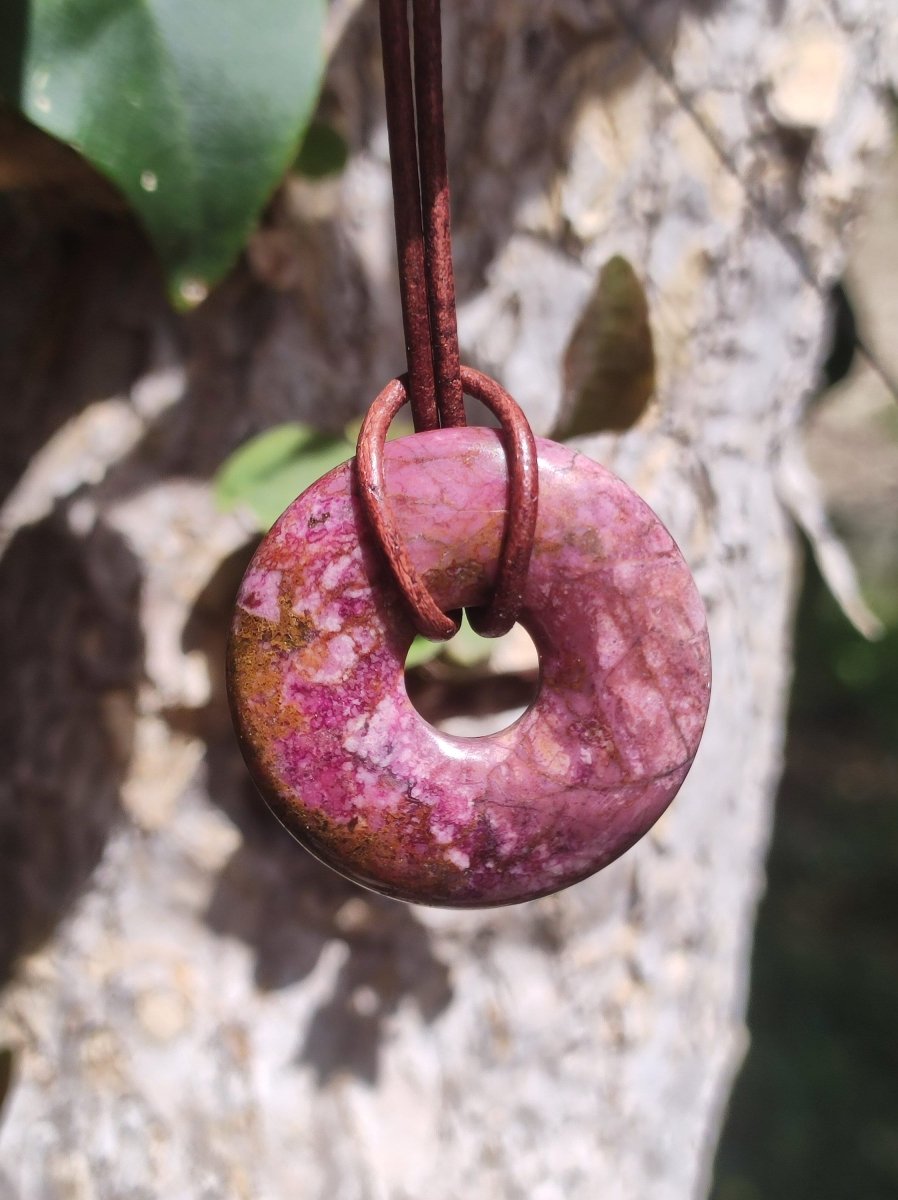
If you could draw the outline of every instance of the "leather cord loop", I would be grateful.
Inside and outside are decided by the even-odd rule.
[[[384,449],[387,431],[394,417],[409,399],[408,377],[404,376],[390,382],[381,392],[368,410],[359,434],[356,457],[356,471],[361,501],[370,524],[388,562],[396,582],[413,614],[417,631],[423,636],[435,641],[447,640],[458,632],[459,620],[446,615],[437,606],[426,585],[413,566],[407,549],[399,534],[387,499],[384,471]]]
[[[521,604],[533,548],[538,510],[538,473],[535,438],[526,416],[508,392],[493,379],[471,368],[461,367],[461,378],[464,391],[482,402],[499,420],[504,433],[508,468],[508,497],[504,535],[495,585],[490,602],[485,606],[468,610],[468,618],[475,631],[485,637],[501,637],[514,626]]]
[[[497,416],[505,433],[509,487],[507,517],[494,593],[489,603],[468,613],[473,627],[484,636],[501,636],[515,623],[532,551],[537,509],[538,478],[534,438],[524,413],[499,384],[479,372],[460,365],[450,224],[450,203],[444,129],[440,0],[412,0],[414,27],[414,78],[407,0],[379,0],[401,299],[409,374],[388,384],[376,399],[360,431],[356,464],[361,497],[373,530],[422,636],[444,641],[458,632],[458,617],[441,612],[401,542],[385,493],[384,445],[389,424],[407,399],[410,403],[416,432],[465,424],[464,392],[480,400]]]
[[[527,419],[512,397],[495,381],[472,368],[462,367],[460,373],[463,390],[482,402],[499,420],[504,436],[508,465],[508,505],[501,553],[493,595],[488,605],[469,610],[468,616],[474,629],[487,638],[501,636],[514,625],[522,600],[533,544],[538,508],[538,475],[535,440]],[[386,494],[384,447],[390,423],[408,399],[407,377],[392,380],[375,400],[364,420],[358,439],[356,467],[361,503],[389,564],[395,580],[411,610],[418,632],[434,641],[448,640],[458,631],[458,616],[444,614],[435,602],[422,577],[418,575],[398,531]]]

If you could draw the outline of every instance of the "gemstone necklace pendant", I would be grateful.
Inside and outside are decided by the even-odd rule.
[[[254,781],[275,813],[306,849],[351,880],[401,900],[452,907],[487,907],[534,899],[578,882],[619,857],[654,824],[679,790],[698,749],[710,698],[710,653],[704,610],[692,577],[673,539],[650,508],[622,480],[569,447],[533,437],[523,413],[496,382],[459,364],[449,234],[439,50],[439,3],[415,4],[416,128],[405,0],[380,0],[401,284],[410,373],[385,387],[362,426],[356,458],[326,475],[295,500],[261,543],[240,587],[228,650],[228,689],[239,741]],[[461,608],[485,636],[498,636],[520,620],[540,654],[540,680],[535,701],[509,729],[466,740],[438,731],[418,714],[405,691],[405,660],[416,632],[437,639],[451,637]],[[500,418],[501,430],[466,427],[462,393],[479,398]],[[385,444],[386,428],[404,402],[411,403],[417,434]]]

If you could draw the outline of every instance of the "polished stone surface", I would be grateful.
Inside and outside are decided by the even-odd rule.
[[[291,505],[259,547],[241,586],[229,650],[229,688],[241,745],[256,783],[285,826],[314,854],[356,882],[405,900],[448,906],[489,906],[531,899],[575,883],[618,857],[655,823],[682,784],[698,748],[711,692],[709,645],[702,602],[676,544],[649,508],[617,477],[568,447],[538,439],[540,495],[537,537],[520,619],[539,651],[542,677],[536,702],[511,728],[487,737],[465,740],[436,731],[414,710],[406,694],[403,663],[414,633],[404,605],[370,541],[348,463],[321,479]],[[438,603],[446,610],[482,603],[490,592],[505,517],[505,457],[498,435],[489,429],[446,429],[387,443],[387,486],[401,532]]]

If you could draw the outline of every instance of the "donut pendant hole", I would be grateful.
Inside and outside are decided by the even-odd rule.
[[[438,644],[415,640],[406,659],[405,682],[410,701],[421,717],[435,728],[463,737],[489,736],[509,728],[534,702],[539,691],[540,673],[538,652],[532,638],[522,625],[516,624],[505,636],[489,639],[480,637],[464,617],[459,633],[450,641]]]

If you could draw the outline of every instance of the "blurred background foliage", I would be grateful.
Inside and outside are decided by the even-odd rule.
[[[798,616],[796,673],[789,726],[786,769],[780,790],[768,870],[768,889],[759,913],[752,968],[749,1020],[751,1046],[732,1098],[718,1157],[714,1200],[847,1200],[893,1200],[898,1194],[898,640],[898,603],[892,593],[885,637],[878,643],[865,642],[840,613],[810,559]]]
[[[797,614],[795,673],[786,747],[786,765],[776,805],[767,890],[759,911],[750,982],[750,1047],[731,1099],[717,1160],[712,1200],[894,1200],[898,1195],[898,402],[898,348],[893,335],[898,317],[898,162],[896,149],[855,232],[847,280],[833,295],[833,347],[826,366],[826,387],[808,413],[807,444],[811,461],[824,489],[833,521],[857,564],[866,597],[885,627],[882,639],[868,642],[849,625],[823,581],[808,548],[805,580]],[[873,357],[856,352],[858,336]]]

